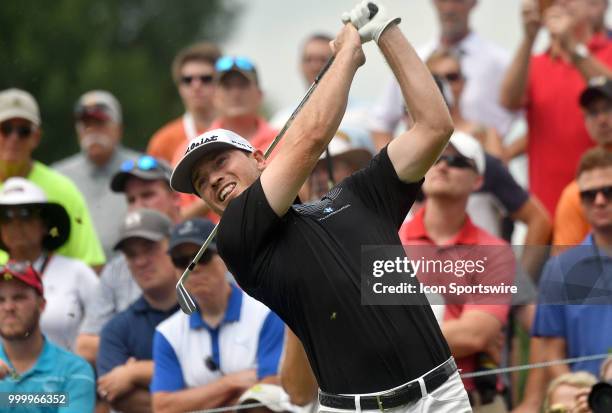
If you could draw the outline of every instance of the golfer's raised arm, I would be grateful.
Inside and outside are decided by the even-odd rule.
[[[414,182],[420,180],[437,158],[446,145],[453,131],[452,121],[444,100],[429,71],[419,58],[412,47],[396,25],[391,25],[383,32],[378,41],[378,45],[399,83],[408,110],[414,122],[411,128],[390,142],[388,146],[388,155],[399,178],[405,182]]]
[[[287,132],[285,139],[274,157],[261,175],[261,183],[268,202],[278,216],[284,215],[297,196],[298,191],[308,177],[326,146],[334,135],[345,112],[349,89],[356,71],[365,61],[358,32],[352,25],[346,24],[334,41],[335,60]]]

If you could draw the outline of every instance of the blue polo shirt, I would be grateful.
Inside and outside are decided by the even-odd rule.
[[[118,366],[125,364],[130,357],[140,360],[152,360],[152,350],[153,338],[157,325],[181,309],[178,305],[167,311],[155,309],[142,296],[125,310],[114,317],[106,324],[101,333],[100,342],[96,366],[100,377]]]
[[[205,385],[218,379],[225,374],[256,368],[258,379],[277,374],[284,341],[284,324],[277,315],[260,302],[254,299],[232,284],[230,296],[223,320],[218,327],[212,328],[203,320],[199,311],[189,316],[178,312],[157,327],[154,340],[153,356],[155,367],[150,392],[173,391]],[[212,360],[215,364],[207,363],[207,359]]]
[[[31,393],[36,392],[60,392],[68,394],[68,407],[40,407],[30,406],[8,407],[4,406],[0,407],[0,411],[15,413],[27,412],[32,413],[72,413],[93,412],[95,405],[95,383],[93,369],[84,359],[57,346],[45,338],[42,352],[33,367],[16,379],[9,376],[0,381],[0,392],[8,392],[12,393],[19,392]],[[0,358],[10,366],[12,365],[5,352],[3,346],[0,346]]]
[[[539,337],[560,337],[566,340],[567,358],[609,353],[612,349],[612,277],[612,258],[594,244],[593,238],[590,234],[582,244],[548,260],[540,282],[538,303],[532,334]],[[571,371],[586,370],[598,376],[602,360],[593,360],[571,364]]]

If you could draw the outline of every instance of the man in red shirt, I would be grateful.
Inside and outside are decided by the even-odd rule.
[[[506,279],[505,285],[511,284],[514,271],[514,258],[508,244],[474,225],[465,211],[469,195],[482,184],[485,164],[484,151],[478,142],[470,136],[456,131],[435,165],[427,172],[423,186],[426,202],[411,221],[404,223],[399,232],[400,238],[410,256],[432,260],[466,258],[487,260],[484,274],[472,278],[467,274],[461,278],[451,280],[445,274],[436,274],[436,284],[449,286],[452,281],[462,285],[473,284],[471,280],[480,279],[488,285],[500,284],[500,277]],[[496,300],[481,294],[474,299],[461,303],[446,296],[441,328],[460,369],[465,373],[476,371],[480,365],[478,359],[488,352],[492,358],[497,358],[501,349],[500,337],[508,316],[509,308],[506,300]],[[505,412],[506,408],[503,399],[497,392],[501,388],[493,380],[492,393],[487,397],[474,380],[469,378],[464,380],[474,411]],[[431,285],[431,274],[418,273],[421,284]],[[430,248],[430,246],[454,248]]]
[[[540,15],[536,0],[525,0],[523,4],[523,14],[524,37],[506,74],[500,96],[502,105],[511,110],[526,109],[529,132],[526,149],[529,159],[529,189],[541,200],[552,216],[563,188],[572,181],[580,155],[594,144],[587,134],[578,101],[588,79],[597,76],[612,77],[612,43],[602,32],[594,33],[587,2],[583,0],[570,1],[558,0]],[[550,32],[551,44],[545,53],[532,57],[531,52],[541,24]]]

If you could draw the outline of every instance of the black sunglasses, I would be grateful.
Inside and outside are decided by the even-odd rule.
[[[588,190],[580,191],[580,197],[583,202],[591,204],[594,202],[598,194],[601,193],[607,201],[610,201],[612,196],[612,186],[605,186]]]
[[[437,75],[447,80],[449,82],[455,82],[460,80],[464,77],[463,76],[461,72],[452,72],[444,74]]]
[[[457,168],[466,169],[472,169],[476,171],[476,167],[472,161],[468,158],[464,156],[460,155],[441,155],[436,162],[437,165],[440,161],[445,161],[448,166]]]
[[[0,209],[0,222],[7,222],[15,219],[22,220],[27,220],[31,219],[35,217],[40,217],[40,210],[33,208],[22,207],[18,208],[4,208]]]
[[[0,125],[0,132],[6,139],[14,132],[17,134],[18,138],[23,139],[28,138],[32,133],[34,129],[31,125],[15,125],[8,123]]]
[[[214,76],[210,74],[208,75],[197,75],[181,76],[181,83],[185,84],[186,85],[191,85],[194,79],[199,79],[199,81],[203,84],[210,84],[214,81]]]
[[[188,267],[191,263],[194,257],[192,256],[171,255],[171,260],[174,266],[179,269],[184,269]],[[213,256],[213,251],[209,250],[206,250],[200,259],[197,263],[197,265],[206,265],[212,260]]]

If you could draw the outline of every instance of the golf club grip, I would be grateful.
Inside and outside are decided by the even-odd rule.
[[[370,12],[369,17],[371,20],[378,12],[378,7],[376,4],[369,2],[367,5],[368,8]]]

